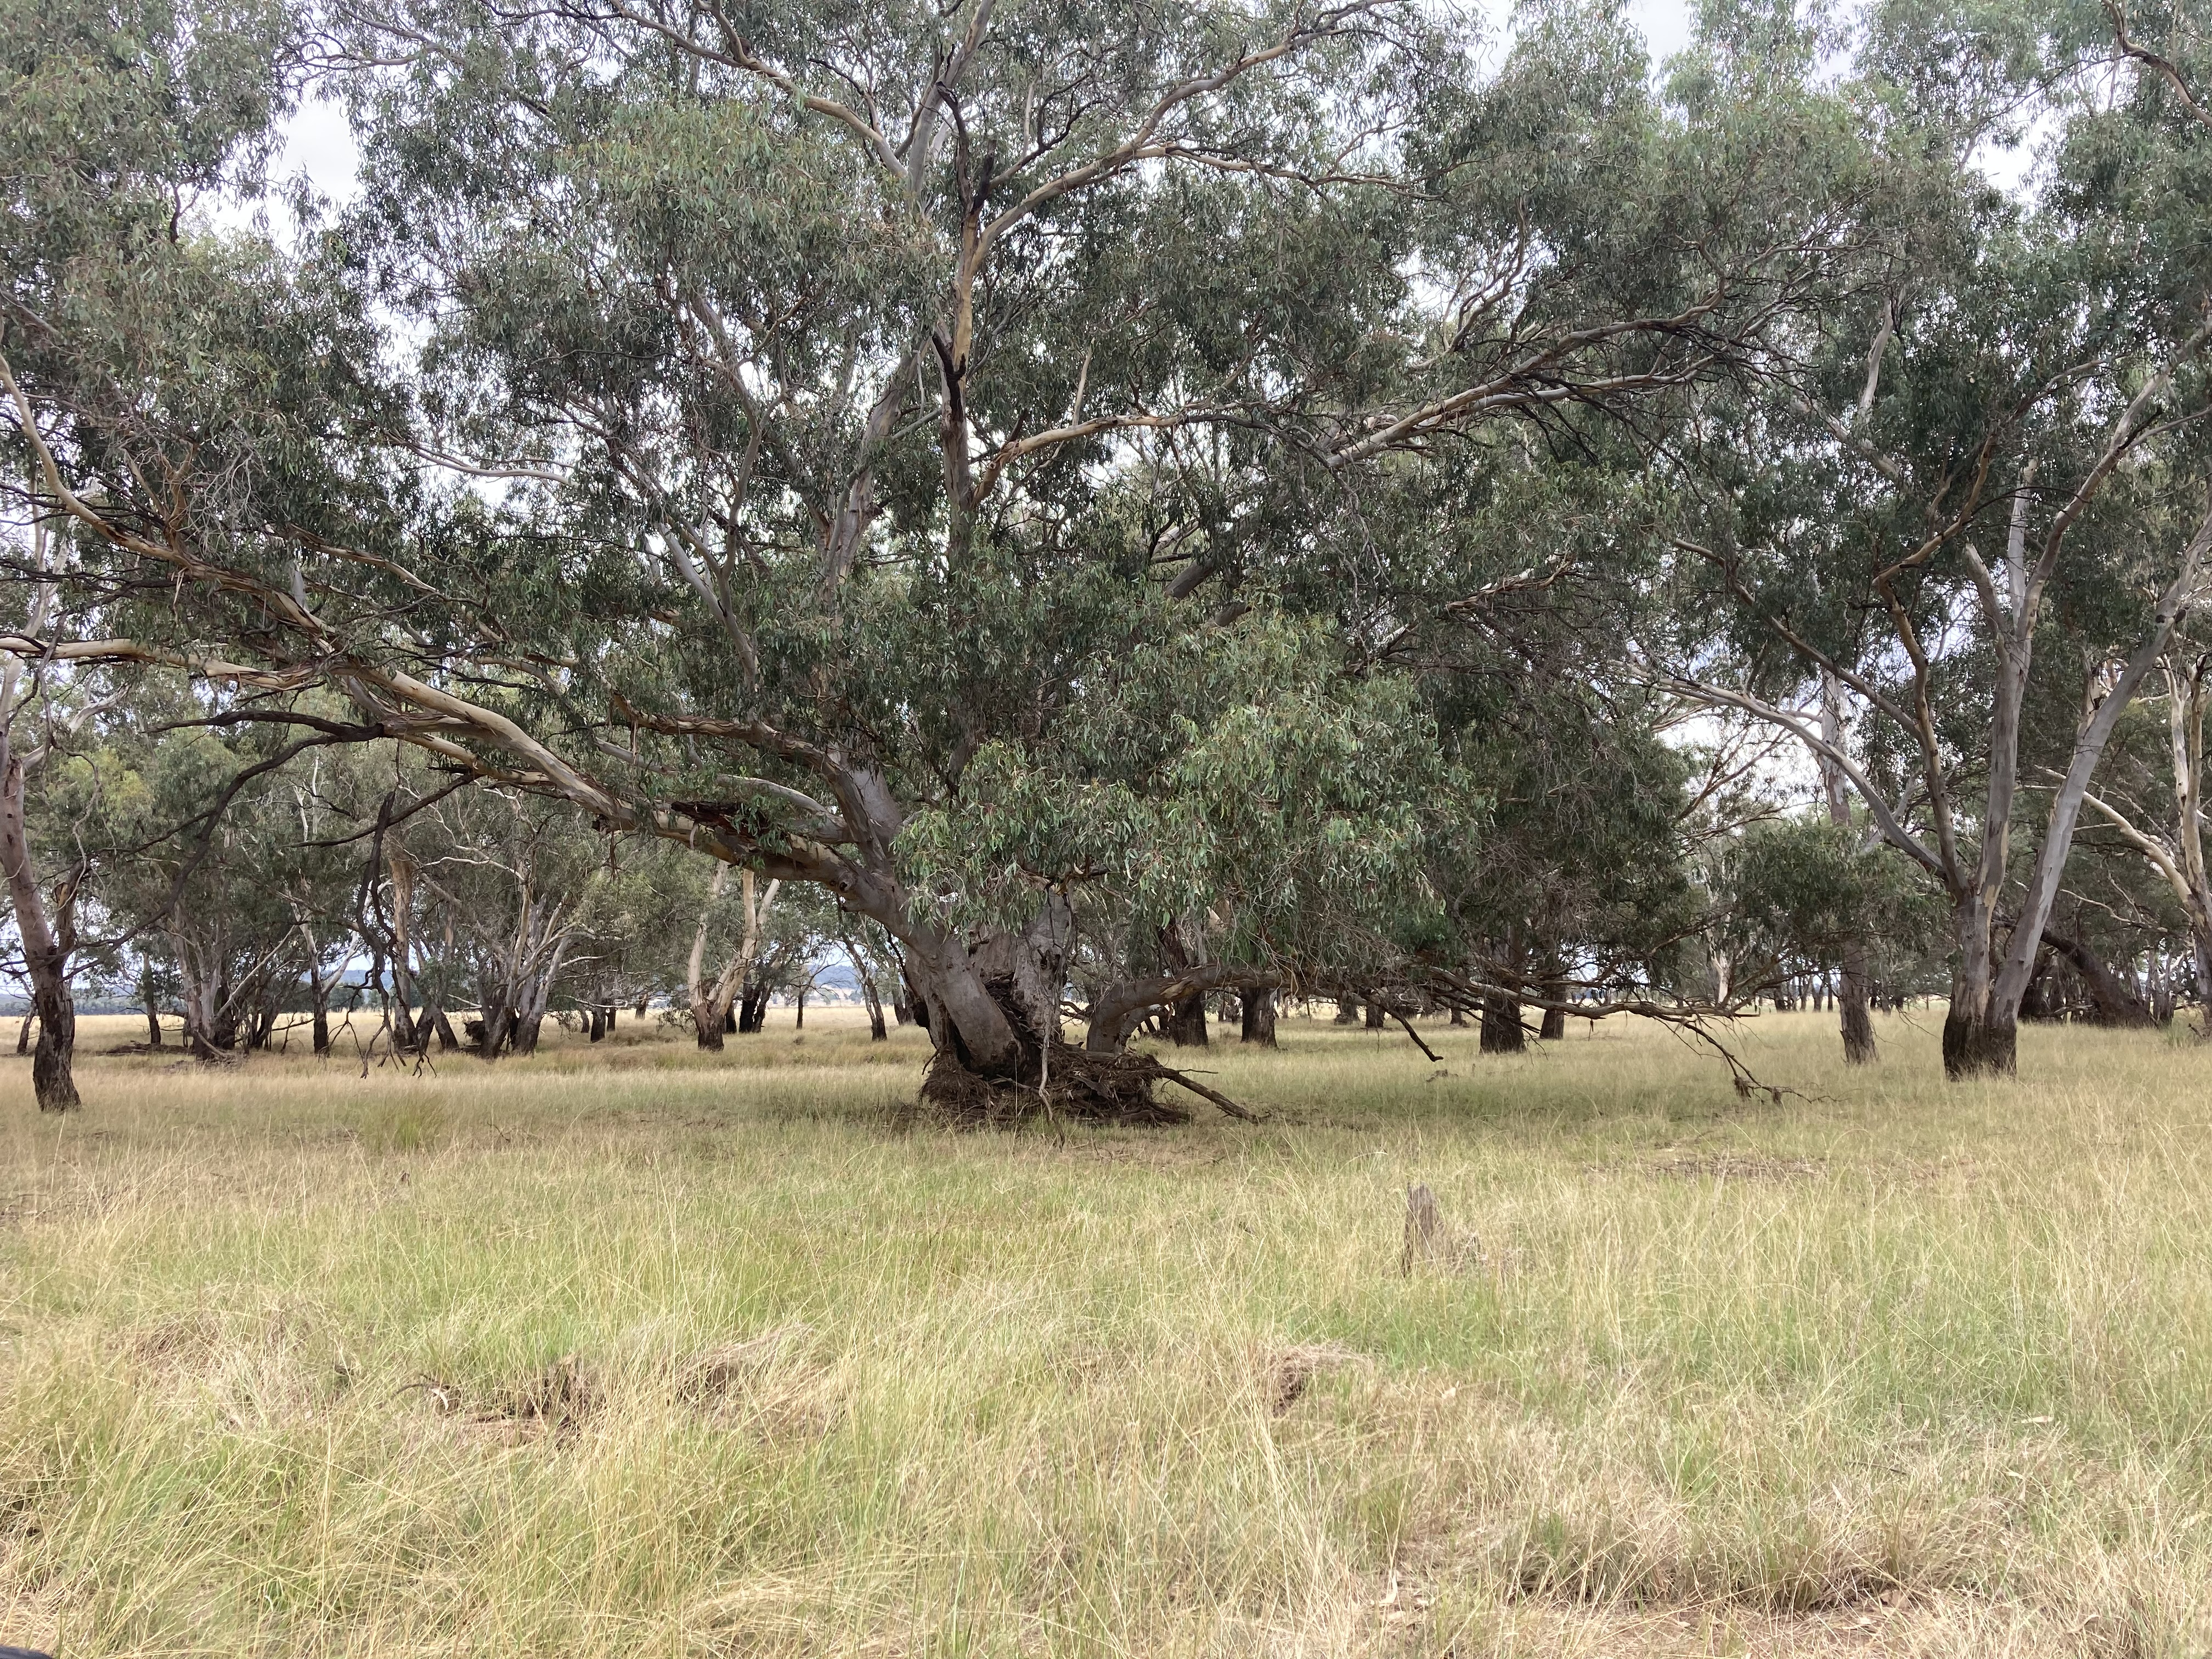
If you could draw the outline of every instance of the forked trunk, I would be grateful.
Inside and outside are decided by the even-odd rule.
[[[1954,1081],[1980,1077],[2010,1077],[2016,1071],[2016,1024],[2009,1019],[2000,1022],[1954,1005],[1946,1019],[1942,1038],[1945,1074]]]
[[[454,1031],[445,1009],[441,1004],[432,1003],[426,1010],[425,1017],[434,1030],[441,1049],[446,1052],[458,1051],[463,1045]]]
[[[708,905],[700,916],[687,966],[687,994],[697,1047],[707,1052],[721,1052],[726,1035],[747,1030],[743,1019],[733,1016],[733,1008],[745,985],[759,952],[763,932],[775,908],[781,882],[770,880],[763,895],[751,870],[740,870],[742,924],[741,938],[719,975],[710,981],[704,975],[705,956],[714,911],[726,889],[730,866],[718,866],[710,886]]]

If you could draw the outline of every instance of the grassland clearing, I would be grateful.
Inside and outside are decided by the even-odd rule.
[[[1928,1022],[1887,1018],[1880,1066],[1846,1074],[1825,1018],[1770,1015],[1742,1034],[1755,1070],[1802,1093],[1745,1103],[1717,1067],[1658,1030],[1605,1025],[1513,1060],[1478,1057],[1472,1032],[1425,1026],[1440,1066],[1393,1037],[1286,1017],[1279,1053],[1217,1047],[1201,1064],[1267,1123],[954,1134],[891,1127],[926,1051],[916,1033],[874,1046],[848,1013],[770,1027],[716,1058],[625,1023],[611,1044],[556,1042],[533,1060],[408,1069],[267,1056],[210,1068],[140,1055],[87,1060],[83,1114],[40,1118],[20,1065],[0,1079],[0,1634],[91,1655],[1054,1655],[2205,1654],[2212,1632],[2212,1054],[2176,1036],[2031,1030],[2018,1084],[1943,1085]],[[1419,1181],[1437,1195],[1450,1249],[1401,1272],[1404,1190]],[[87,1051],[140,1033],[88,1020]]]

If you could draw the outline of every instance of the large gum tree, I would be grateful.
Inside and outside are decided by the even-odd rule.
[[[364,140],[363,199],[287,245],[171,231],[105,263],[91,247],[13,299],[5,378],[36,505],[82,549],[82,636],[16,641],[19,655],[167,663],[223,680],[274,716],[300,687],[336,687],[374,729],[483,779],[565,799],[605,828],[665,836],[771,880],[814,884],[896,939],[941,1057],[967,1077],[1031,1081],[1043,1069],[1085,907],[1157,932],[1237,890],[1254,917],[1273,869],[1370,927],[1363,891],[1400,905],[1410,796],[1437,802],[1434,744],[1312,591],[1376,470],[1515,419],[1551,422],[1670,395],[1739,361],[1820,253],[1741,212],[1762,154],[1658,109],[1642,52],[1602,9],[1540,8],[1504,73],[1486,82],[1456,22],[1415,4],[970,4],[959,7],[358,6],[317,21],[312,60],[349,100]],[[139,19],[122,79],[235,82],[228,176],[247,185],[281,66],[310,57],[271,25],[259,56],[167,11]],[[179,198],[173,167],[153,144],[94,199],[60,194],[23,233],[59,245],[85,213]],[[1107,987],[1090,1048],[1117,1050],[1136,1010],[1188,997],[1188,973]],[[1296,951],[1248,931],[1247,981],[1297,977]]]

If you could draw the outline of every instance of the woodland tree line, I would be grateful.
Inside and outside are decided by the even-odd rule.
[[[1586,1016],[1674,1021],[1732,1066],[1726,1020],[1764,1000],[1832,1002],[1847,1059],[1872,1057],[1871,1003],[1940,994],[1952,1076],[2010,1073],[2020,1020],[2069,1015],[2148,1025],[2212,996],[2212,890],[2201,848],[2212,514],[2212,40],[2175,0],[1703,0],[1692,44],[1661,66],[1611,5],[1529,0],[1501,33],[1477,13],[1407,0],[0,0],[0,390],[9,524],[0,587],[0,838],[44,1107],[71,1105],[72,988],[95,985],[173,1012],[204,1058],[265,1041],[281,1010],[350,1006],[376,1052],[527,1052],[550,1014],[591,1024],[657,998],[709,1045],[832,957],[934,1044],[924,1097],[948,1115],[1173,1115],[1138,1030],[1200,1041],[1207,999],[1236,998],[1243,1037],[1267,1042],[1279,1002],[1323,998],[1376,1024],[1448,1011],[1508,1050]],[[358,195],[327,202],[279,165],[283,123],[307,97],[342,101],[362,149]]]

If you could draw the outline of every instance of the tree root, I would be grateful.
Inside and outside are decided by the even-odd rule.
[[[1146,1054],[1133,1052],[1099,1053],[1055,1042],[1042,1084],[1022,1079],[980,1077],[943,1050],[932,1058],[911,1115],[915,1120],[958,1127],[1005,1127],[1041,1119],[1145,1127],[1178,1125],[1190,1122],[1190,1112],[1157,1097],[1158,1083],[1174,1083],[1240,1121],[1258,1121],[1258,1115],[1233,1100]]]

